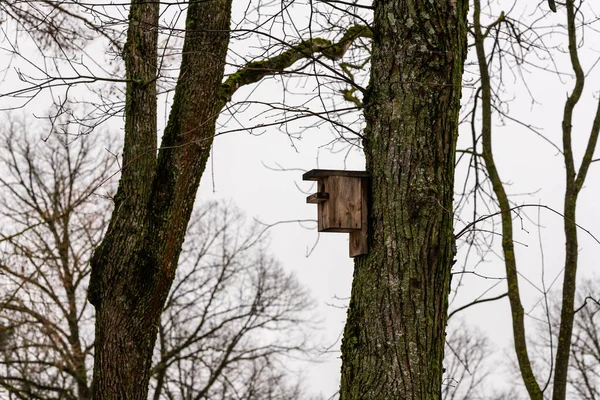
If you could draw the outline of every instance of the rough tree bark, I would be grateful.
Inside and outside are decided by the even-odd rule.
[[[370,37],[370,31],[365,26],[356,26],[349,29],[337,43],[318,38],[301,42],[269,59],[250,63],[222,83],[229,37],[231,0],[191,1],[188,6],[181,66],[169,119],[157,157],[156,94],[159,3],[136,0],[131,3],[126,44],[123,51],[126,69],[125,136],[121,176],[109,227],[102,243],[95,251],[91,264],[92,270],[89,288],[89,299],[96,309],[96,326],[93,389],[94,399],[147,399],[152,354],[162,309],[174,278],[177,262],[201,177],[209,155],[215,131],[215,123],[220,111],[239,87],[257,82],[267,75],[279,74],[300,59],[311,58],[317,53],[330,60],[340,59],[357,37]]]
[[[161,312],[175,274],[176,265],[199,182],[207,160],[219,110],[219,93],[228,45],[231,1],[217,0],[209,2],[192,1],[188,6],[182,62],[170,117],[162,140],[161,149],[156,157],[156,124],[157,30],[159,14],[159,2],[133,1],[130,8],[128,35],[124,55],[128,79],[125,112],[125,137],[122,174],[115,200],[115,207],[106,236],[93,256],[89,298],[97,312],[93,385],[94,399],[147,399],[152,354]]]
[[[367,170],[372,174],[369,227],[369,254],[355,259],[354,280],[342,346],[342,374],[340,396],[341,400],[360,399],[436,399],[440,397],[443,371],[442,365],[451,269],[454,254],[453,217],[452,209],[455,153],[463,67],[466,51],[466,22],[468,2],[463,0],[443,0],[424,2],[393,0],[378,0],[374,4],[373,49],[370,90],[365,102],[366,129],[364,143]]]

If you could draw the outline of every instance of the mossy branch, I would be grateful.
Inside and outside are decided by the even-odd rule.
[[[501,212],[502,232],[502,244],[508,291],[508,296],[511,310],[514,346],[519,369],[523,382],[531,400],[544,400],[543,391],[538,382],[534,373],[529,355],[525,329],[524,312],[520,296],[516,255],[514,249],[514,240],[511,209],[510,203],[494,159],[494,155],[492,147],[492,102],[491,81],[485,48],[485,37],[480,20],[481,10],[481,0],[474,0],[473,25],[477,58],[481,79],[482,119],[481,131],[482,143],[482,155],[489,178]]]
[[[299,60],[314,57],[317,53],[328,59],[334,61],[341,59],[355,40],[359,38],[372,38],[372,33],[369,28],[363,25],[355,25],[347,30],[340,40],[335,43],[327,39],[317,38],[306,40],[292,46],[287,50],[276,56],[264,60],[251,62],[242,67],[239,71],[229,76],[221,86],[221,97],[225,102],[230,100],[235,92],[242,86],[258,82],[266,76],[280,74]]]
[[[361,100],[353,94],[356,90],[356,88],[351,88],[349,89],[345,89],[340,91],[342,94],[345,101],[352,103],[358,107],[358,108],[362,108],[363,104]]]
[[[579,11],[576,6],[574,0],[565,1],[567,16],[568,46],[571,64],[575,77],[575,85],[572,92],[567,98],[564,108],[562,125],[563,155],[566,173],[564,206],[565,260],[561,305],[560,322],[556,352],[552,400],[563,400],[567,398],[567,391],[569,373],[575,309],[575,295],[577,291],[577,275],[579,250],[576,217],[576,210],[579,191],[583,186],[597,143],[600,130],[600,104],[599,104],[587,145],[585,153],[578,171],[576,170],[572,145],[572,133],[574,112],[583,92],[586,77],[580,62],[578,53],[577,26],[576,15]]]

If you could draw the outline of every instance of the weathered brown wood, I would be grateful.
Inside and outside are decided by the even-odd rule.
[[[303,180],[317,181],[323,178],[331,176],[339,176],[361,178],[370,178],[370,173],[366,171],[342,170],[315,169],[313,169],[303,174]]]
[[[318,232],[335,232],[350,233],[350,257],[366,254],[368,250],[368,206],[367,202],[368,186],[370,174],[364,171],[330,170],[323,170],[315,169],[303,174],[303,180],[313,180],[318,182],[318,192],[307,197],[307,203],[318,204]]]
[[[319,192],[317,192],[307,197],[306,202],[312,204],[318,204],[323,202],[329,199],[329,193]]]
[[[350,232],[349,255],[350,257],[354,257],[368,253],[368,205],[367,201],[368,195],[368,185],[366,180],[362,180],[362,191],[361,195],[362,199],[361,211],[361,230],[359,231]]]
[[[361,229],[362,225],[362,216],[361,211],[362,201],[361,197],[362,191],[360,178],[341,176],[328,176],[323,179],[324,187],[324,191],[330,194],[330,200],[319,204],[320,217],[322,220],[323,231],[336,232],[350,232]]]
[[[317,209],[318,231],[321,232],[323,231],[323,221],[321,217],[322,213],[322,211],[321,207],[323,203],[321,203],[317,205]],[[323,193],[325,193],[325,186],[323,180],[321,180],[317,182],[318,192]]]

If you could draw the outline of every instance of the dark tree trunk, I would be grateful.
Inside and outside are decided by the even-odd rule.
[[[157,158],[156,153],[156,103],[158,3],[136,0],[131,4],[127,40],[124,53],[128,83],[126,94],[125,119],[125,137],[122,174],[109,227],[102,243],[94,253],[88,300],[96,307],[95,359],[92,391],[94,399],[147,399],[153,348],[156,340],[161,312],[175,275],[177,263],[199,184],[212,144],[217,116],[239,87],[260,81],[264,76],[282,73],[300,59],[309,58],[318,53],[331,60],[339,60],[356,38],[372,36],[365,26],[350,27],[337,44],[324,39],[304,40],[278,55],[260,62],[250,62],[222,83],[229,37],[231,0],[191,1],[188,7],[180,73],[169,118]]]
[[[161,312],[175,274],[177,262],[197,190],[213,139],[216,119],[223,104],[220,94],[229,36],[231,0],[216,0],[210,2],[192,1],[188,7],[182,62],[172,109],[157,159],[156,154],[156,120],[157,34],[159,7],[157,2],[134,2],[130,9],[128,35],[124,53],[128,81],[125,114],[125,138],[122,175],[115,201],[115,207],[106,236],[93,256],[89,298],[96,309],[96,328],[93,391],[94,399],[147,399],[152,357]]]
[[[567,389],[569,366],[575,314],[575,301],[578,261],[578,239],[576,217],[576,209],[578,196],[584,185],[589,168],[593,160],[600,133],[600,101],[598,105],[585,152],[578,170],[576,169],[572,145],[572,132],[574,120],[574,112],[582,94],[586,77],[578,56],[577,22],[576,15],[578,7],[573,0],[565,1],[567,14],[568,46],[571,63],[575,76],[575,86],[565,102],[562,125],[563,152],[566,174],[566,182],[564,204],[565,261],[560,323],[556,353],[552,400],[563,400],[567,398]]]
[[[511,311],[514,345],[519,368],[525,387],[531,400],[543,400],[543,393],[533,372],[527,346],[525,322],[524,318],[525,314],[521,301],[518,277],[517,260],[514,248],[513,223],[512,208],[494,159],[492,135],[492,98],[491,79],[489,73],[489,67],[487,62],[488,56],[485,51],[485,38],[481,24],[481,5],[479,0],[475,0],[473,4],[473,33],[480,75],[481,91],[481,125],[482,155],[490,182],[497,199],[501,215],[502,237],[502,245],[508,290],[508,294]],[[500,22],[504,18],[502,13],[497,22]]]
[[[369,254],[356,258],[353,286],[342,347],[341,399],[432,399],[440,397],[443,371],[442,366],[454,240],[452,208],[455,152],[461,91],[461,80],[466,50],[466,17],[468,2],[462,0],[426,1],[421,2],[390,0],[375,2],[370,92],[365,101],[366,132],[364,144],[367,168],[372,174],[369,233]]]

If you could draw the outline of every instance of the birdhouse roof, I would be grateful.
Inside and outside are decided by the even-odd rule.
[[[331,176],[342,176],[347,177],[366,178],[370,177],[370,173],[366,171],[342,170],[315,169],[314,169],[303,174],[303,180],[317,181],[326,177]]]

